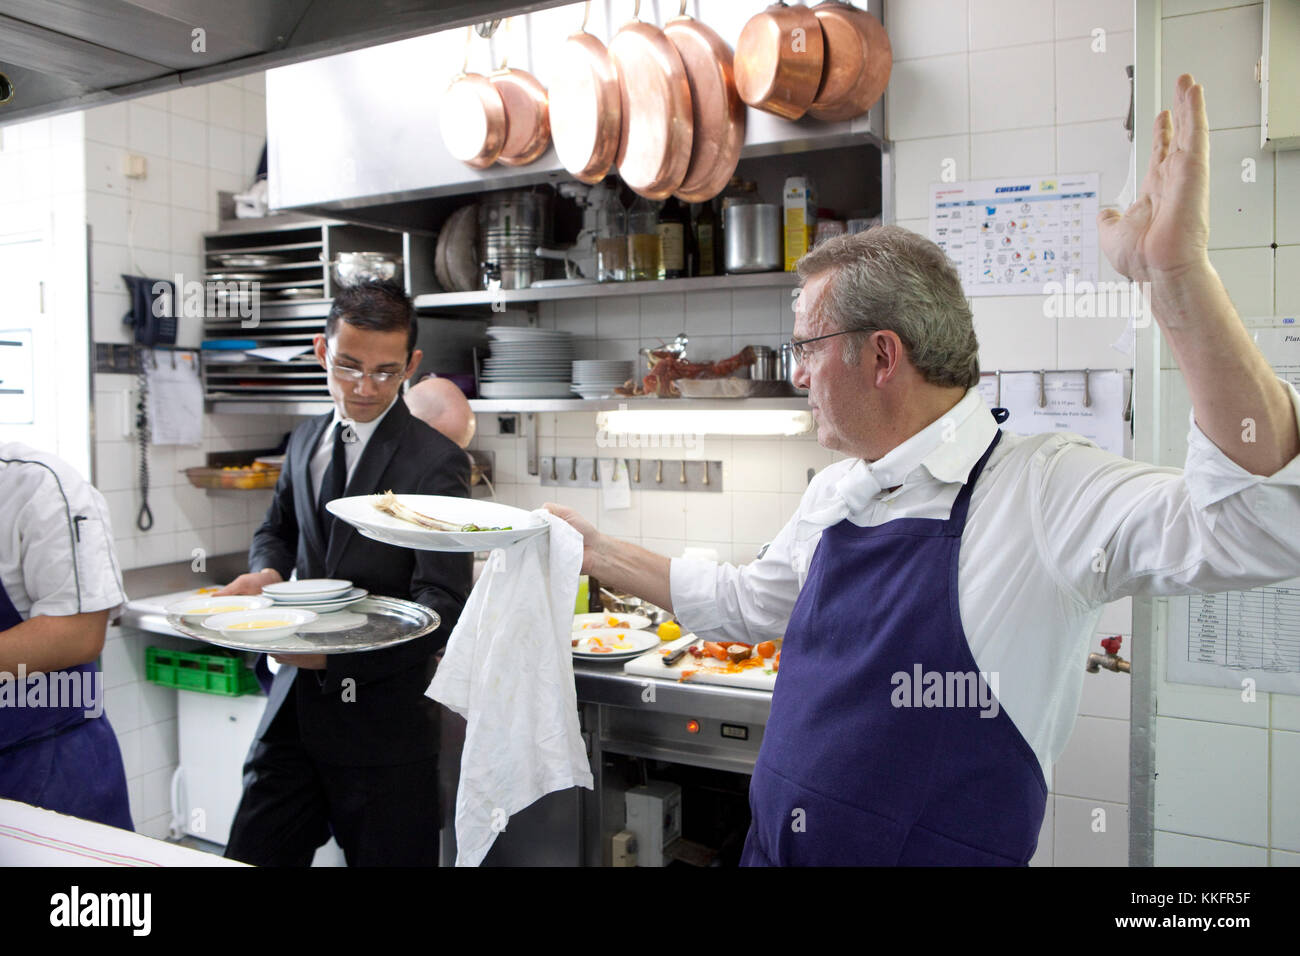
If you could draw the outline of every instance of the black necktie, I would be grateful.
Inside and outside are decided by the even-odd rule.
[[[333,517],[326,509],[326,503],[342,496],[346,487],[347,469],[344,436],[345,424],[339,421],[334,430],[332,457],[328,468],[324,474],[317,500],[317,511],[323,536],[328,540]]]

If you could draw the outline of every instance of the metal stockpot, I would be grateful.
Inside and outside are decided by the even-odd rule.
[[[725,254],[725,268],[728,273],[748,273],[773,271],[783,266],[783,249],[780,225],[780,208],[771,204],[739,204],[730,206],[726,210],[724,226]]]

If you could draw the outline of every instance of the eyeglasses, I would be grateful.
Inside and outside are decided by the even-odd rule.
[[[867,330],[848,329],[800,340],[792,338],[788,343],[794,360],[798,365],[803,365],[810,350],[805,347],[810,343],[837,336],[865,331]]]
[[[339,380],[354,384],[361,382],[363,378],[369,377],[375,385],[385,385],[402,375],[404,370],[398,371],[365,372],[364,370],[348,366],[335,365],[335,356],[327,349],[326,356],[328,370]]]

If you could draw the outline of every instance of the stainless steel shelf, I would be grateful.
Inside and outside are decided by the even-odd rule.
[[[652,295],[723,290],[763,288],[794,288],[798,281],[796,273],[774,272],[663,280],[601,283],[533,289],[505,290],[494,293],[483,290],[464,292],[426,294],[415,297],[416,308],[440,308],[481,305],[489,306],[498,301],[504,304],[606,297]]]
[[[475,413],[549,413],[612,411],[625,407],[630,410],[656,409],[684,411],[729,410],[808,410],[806,397],[794,396],[783,398],[716,399],[670,399],[634,398],[595,400],[571,399],[474,399],[469,402]],[[331,411],[333,407],[331,401],[278,400],[274,397],[261,395],[243,400],[227,398],[212,400],[211,411],[217,414],[261,414],[316,415]]]

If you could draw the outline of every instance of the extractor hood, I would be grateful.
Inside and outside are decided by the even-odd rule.
[[[0,100],[0,125],[225,78],[505,16],[558,6],[567,0],[229,0],[0,0]]]

